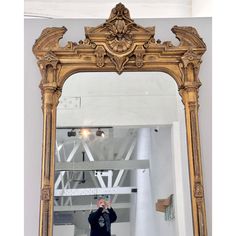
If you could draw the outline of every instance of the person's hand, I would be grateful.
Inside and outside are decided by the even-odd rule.
[[[109,201],[106,202],[106,206],[109,210],[111,207],[111,202]]]

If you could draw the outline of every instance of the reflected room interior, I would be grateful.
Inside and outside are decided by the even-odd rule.
[[[91,212],[97,209],[97,199],[102,196],[110,201],[117,215],[117,220],[111,224],[111,235],[122,236],[152,236],[157,235],[162,236],[193,235],[190,196],[186,142],[186,133],[184,113],[184,108],[175,82],[169,75],[158,72],[137,73],[133,72],[121,74],[102,72],[98,73],[86,73],[74,74],[65,82],[57,112],[54,200],[54,217],[53,236],[90,236],[90,228],[88,217]]]

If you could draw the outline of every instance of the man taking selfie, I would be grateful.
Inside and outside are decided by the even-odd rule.
[[[111,236],[111,223],[115,222],[117,218],[117,216],[115,212],[112,208],[110,202],[105,200],[103,197],[100,197],[97,202],[97,207],[99,208],[95,211],[90,213],[88,220],[90,224],[91,228],[91,231],[90,236]]]

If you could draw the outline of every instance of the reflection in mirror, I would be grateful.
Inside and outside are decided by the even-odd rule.
[[[145,235],[152,236],[189,236],[193,235],[192,226],[190,194],[188,178],[188,170],[184,116],[184,109],[179,96],[176,83],[169,75],[162,73],[132,73],[119,74],[113,73],[82,73],[73,75],[65,82],[57,112],[57,123],[55,169],[54,204],[54,236],[87,236],[92,235],[141,236]]]

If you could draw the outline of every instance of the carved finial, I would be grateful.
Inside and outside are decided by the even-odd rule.
[[[134,21],[132,20],[131,20],[130,16],[129,11],[122,3],[118,3],[120,4],[117,4],[115,8],[112,9],[109,19],[106,21],[110,21],[115,19],[116,18],[121,19],[125,18],[127,20]]]

